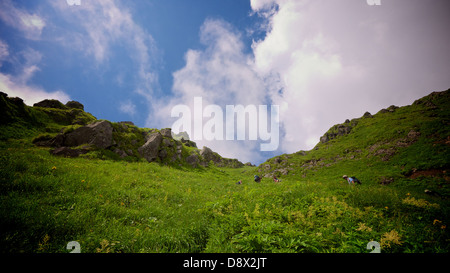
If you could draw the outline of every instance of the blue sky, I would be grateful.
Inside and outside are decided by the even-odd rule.
[[[176,104],[193,105],[194,97],[203,97],[203,104],[226,105],[280,105],[280,146],[274,152],[261,152],[259,148],[260,141],[197,141],[199,147],[207,146],[225,156],[258,163],[275,155],[311,149],[328,128],[347,119],[359,117],[366,111],[373,113],[391,105],[406,105],[431,92],[450,88],[449,19],[447,15],[450,5],[447,0],[382,0],[380,6],[369,6],[366,0],[142,0],[130,1],[108,0],[81,0],[81,5],[69,6],[66,0],[0,0],[0,90],[12,96],[20,96],[30,105],[46,98],[54,98],[62,101],[77,100],[84,104],[86,110],[98,118],[114,121],[132,121],[140,127],[162,128],[171,127],[175,120],[169,115]]]

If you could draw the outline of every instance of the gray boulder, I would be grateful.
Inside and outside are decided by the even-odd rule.
[[[220,156],[219,156],[216,154],[209,148],[205,146],[204,146],[202,150],[201,149],[200,154],[206,162],[212,161],[215,163],[219,163],[221,160]]]
[[[71,101],[67,102],[65,106],[68,108],[73,108],[77,109],[84,110],[84,105],[79,102],[75,101]]]
[[[195,154],[193,154],[187,157],[186,158],[186,163],[190,164],[193,168],[197,167],[200,161],[197,155]]]
[[[149,162],[155,161],[158,156],[159,147],[163,139],[163,136],[158,132],[155,133],[152,133],[148,138],[145,144],[139,148],[138,147],[138,151],[142,157],[143,157]]]
[[[171,128],[163,128],[165,129],[161,129],[160,132],[163,137],[172,138],[172,135]]]
[[[373,117],[370,112],[365,112],[363,116],[363,118],[372,118]]]
[[[64,146],[74,147],[83,144],[88,144],[96,146],[96,147],[105,149],[113,145],[113,128],[109,121],[98,121],[88,125],[78,128],[64,136]]]
[[[71,157],[77,157],[82,154],[86,154],[88,151],[87,149],[74,149],[67,147],[60,147],[50,151],[51,154],[56,156]]]

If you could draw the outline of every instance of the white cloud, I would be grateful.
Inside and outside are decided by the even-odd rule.
[[[167,101],[157,104],[164,106],[156,108],[155,115],[148,119],[157,119],[163,124],[173,124],[176,119],[171,119],[171,109],[178,104],[185,104],[194,112],[194,97],[202,97],[203,110],[207,105],[218,105],[225,114],[226,105],[260,105],[265,104],[264,82],[252,68],[253,61],[250,55],[245,54],[241,34],[225,21],[217,19],[206,19],[200,30],[200,40],[205,47],[203,50],[188,50],[185,56],[186,63],[184,67],[173,74],[174,78],[173,92],[175,96]],[[210,141],[200,140],[195,140],[199,148],[205,145],[225,157],[237,158],[245,162],[250,161],[254,162],[262,159],[258,151],[260,145],[254,141],[238,141],[214,140]],[[204,118],[203,125],[210,119]],[[190,138],[194,137],[191,131]]]
[[[279,75],[279,82],[271,88],[270,96],[274,104],[282,105],[280,112],[280,116],[285,132],[285,136],[282,142],[282,149],[286,152],[293,152],[303,149],[310,149],[318,142],[319,136],[325,131],[321,117],[324,111],[338,111],[341,106],[326,105],[325,91],[329,88],[329,92],[333,92],[333,88],[327,85],[344,73],[344,68],[339,54],[334,51],[336,42],[326,37],[320,31],[308,33],[306,27],[314,26],[301,8],[305,7],[301,1],[280,1],[278,11],[268,18],[270,24],[267,35],[264,40],[255,42],[253,46],[255,57],[255,69],[263,76]],[[255,4],[257,10],[272,5],[266,0],[265,5]],[[278,92],[281,86],[282,92]]]
[[[443,2],[436,6],[417,1],[412,5],[406,0],[375,7],[366,5],[365,1],[354,2],[315,0],[251,0],[252,10],[267,20],[267,33],[263,40],[253,42],[253,49],[255,60],[254,68],[262,78],[272,78],[267,86],[272,102],[280,105],[280,117],[285,133],[282,143],[283,151],[291,153],[300,150],[311,149],[331,126],[344,120],[359,117],[366,111],[375,112],[392,104],[403,105],[411,103],[413,100],[434,90],[446,90],[448,81],[442,72],[445,71],[444,60],[436,56],[449,60],[448,55],[441,46],[445,36],[441,21],[447,18],[440,10]],[[430,75],[439,75],[431,80]]]
[[[17,53],[21,58],[10,58],[8,50],[8,45],[4,42],[0,40],[0,68],[3,61],[11,61],[19,70],[16,76],[9,74],[0,73],[0,91],[6,93],[11,97],[21,97],[27,105],[32,105],[37,102],[47,99],[56,99],[64,103],[70,100],[69,96],[61,90],[57,90],[52,92],[48,92],[41,87],[30,84],[30,80],[32,79],[36,72],[40,70],[38,65],[42,58],[42,54],[35,50],[29,48],[21,52]],[[17,59],[23,59],[23,62],[18,62]]]
[[[136,114],[136,105],[134,104],[129,100],[128,101],[122,102],[119,107],[120,111],[122,112],[130,115],[133,116]]]
[[[0,68],[1,66],[3,61],[7,60],[7,59],[9,55],[9,48],[8,44],[1,40],[0,41]]]
[[[5,22],[5,23],[22,32],[27,39],[35,40],[40,39],[43,29],[46,25],[45,21],[42,17],[37,14],[32,14],[27,11],[18,8],[13,4],[11,0],[5,0],[0,2],[0,19]]]
[[[5,93],[7,93],[9,97],[18,97],[22,98],[27,105],[32,105],[45,99],[56,99],[64,103],[65,103],[71,99],[67,94],[60,90],[49,92],[37,86],[33,86],[23,82],[12,76],[6,74],[0,73],[0,90]]]

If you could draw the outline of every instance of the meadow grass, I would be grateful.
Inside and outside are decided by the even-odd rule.
[[[286,176],[278,184],[266,178],[260,183],[253,182],[256,167],[231,169],[214,167],[196,169],[155,164],[82,158],[70,159],[50,156],[47,149],[31,147],[19,148],[9,145],[1,149],[1,252],[68,252],[65,248],[68,241],[79,241],[83,252],[134,252],[297,252],[366,252],[366,244],[371,241],[381,242],[383,252],[448,252],[448,204],[446,200],[423,195],[423,186],[415,184],[411,187],[400,183],[398,187],[383,187],[366,179],[362,186],[350,186],[343,180],[338,180],[336,166],[307,178],[295,174]],[[241,179],[242,185],[236,184]]]

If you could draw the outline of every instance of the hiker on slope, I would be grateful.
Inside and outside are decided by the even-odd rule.
[[[346,175],[344,175],[343,178],[344,179],[348,181],[349,185],[357,183],[360,184],[362,183],[355,177],[349,177]]]

